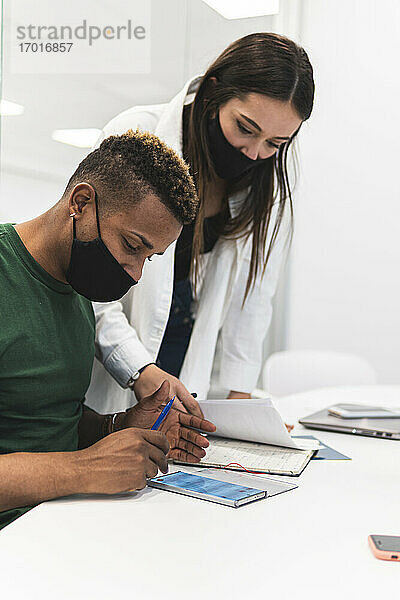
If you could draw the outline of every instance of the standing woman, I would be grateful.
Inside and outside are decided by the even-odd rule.
[[[150,394],[168,378],[172,392],[189,412],[198,413],[199,409],[190,392],[197,392],[199,400],[207,396],[218,335],[222,341],[220,385],[230,391],[229,397],[249,397],[256,384],[261,367],[263,342],[272,317],[272,299],[275,292],[281,261],[291,233],[292,202],[287,167],[289,149],[302,124],[311,115],[314,93],[313,71],[306,52],[291,40],[273,33],[254,33],[232,42],[211,65],[203,76],[192,79],[169,104],[134,107],[118,115],[104,129],[102,138],[138,127],[156,134],[186,160],[194,177],[200,202],[200,209],[194,225],[185,226],[177,242],[162,256],[155,256],[139,236],[131,246],[132,253],[153,261],[144,270],[140,282],[119,302],[95,305],[97,320],[97,361],[87,397],[88,403],[102,412],[121,410],[133,404],[132,390],[138,400]]]

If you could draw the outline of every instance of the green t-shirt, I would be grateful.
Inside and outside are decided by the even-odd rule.
[[[84,397],[89,384],[94,357],[95,321],[91,303],[75,292],[71,286],[55,279],[39,265],[25,247],[12,224],[0,224],[0,454],[22,451],[35,452],[76,450],[78,445],[78,425],[82,412]],[[0,512],[0,529],[31,508],[29,507]]]

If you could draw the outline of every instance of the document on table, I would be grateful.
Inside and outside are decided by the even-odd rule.
[[[200,405],[206,419],[212,421],[217,427],[215,435],[219,437],[255,442],[288,448],[314,450],[320,447],[319,440],[292,438],[289,433],[279,413],[274,406],[270,398],[262,399],[223,399],[217,400],[209,399],[201,401]]]
[[[206,449],[207,455],[195,466],[214,467],[226,467],[233,470],[246,470],[254,472],[283,475],[299,475],[308,463],[314,454],[314,450],[302,450],[275,446],[259,443],[219,438],[209,438],[210,446]]]

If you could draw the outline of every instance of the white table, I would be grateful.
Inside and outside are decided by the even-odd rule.
[[[0,532],[0,596],[6,600],[80,600],[125,598],[156,599],[240,599],[255,598],[331,599],[398,598],[400,593],[400,563],[375,560],[367,545],[368,533],[400,534],[400,442],[334,433],[307,431],[338,450],[353,457],[351,461],[313,460],[297,481],[299,489],[234,510],[230,508],[151,489],[115,498],[81,499],[63,499],[42,504]],[[335,402],[356,402],[400,406],[400,387],[376,386],[365,388],[340,388],[319,390],[283,398],[276,403],[287,423]]]

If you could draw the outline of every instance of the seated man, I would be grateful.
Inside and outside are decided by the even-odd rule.
[[[166,381],[155,394],[124,413],[101,415],[83,405],[94,357],[95,323],[90,300],[106,301],[120,298],[141,277],[144,261],[164,252],[180,233],[182,225],[195,217],[198,202],[194,186],[185,163],[154,135],[130,131],[123,135],[110,137],[82,161],[71,178],[61,199],[47,212],[32,220],[15,226],[8,224],[0,225],[0,529],[41,501],[76,493],[114,493],[145,487],[147,477],[154,477],[159,469],[167,472],[167,456],[195,462],[205,455],[206,439],[192,428],[215,431],[213,424],[199,417],[172,410],[159,431],[150,430],[169,394],[169,385]]]

